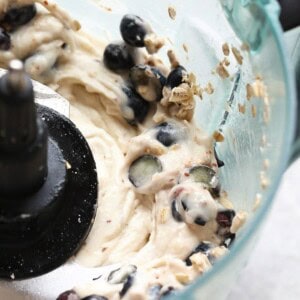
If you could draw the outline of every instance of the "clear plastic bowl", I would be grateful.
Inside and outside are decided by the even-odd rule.
[[[217,150],[225,165],[221,170],[222,183],[236,209],[246,210],[249,214],[249,219],[237,236],[229,254],[217,262],[211,270],[207,272],[173,299],[225,299],[239,272],[251,253],[262,224],[270,208],[282,174],[286,167],[289,159],[295,126],[295,91],[292,75],[289,71],[282,40],[282,32],[278,20],[279,7],[275,0],[211,0],[207,1],[191,0],[156,1],[118,0],[79,0],[75,1],[59,0],[58,3],[65,8],[82,23],[84,30],[110,41],[120,39],[119,24],[121,17],[128,12],[136,14],[149,21],[156,32],[169,38],[174,43],[166,46],[165,50],[174,47],[182,65],[195,73],[200,84],[205,84],[210,81],[215,88],[215,92],[197,103],[196,123],[210,133],[220,127],[225,111],[229,111],[227,121],[222,128],[225,138],[224,143],[218,143]],[[211,72],[223,58],[222,45],[226,42],[239,48],[243,42],[249,46],[250,52],[243,51],[244,61],[242,65],[231,63],[230,70],[233,80],[228,79],[224,80]],[[246,100],[246,85],[253,82],[256,76],[261,77],[266,87],[267,95],[262,99],[256,98]],[[240,70],[241,78],[232,103],[228,102],[237,70]],[[50,298],[51,293],[44,280],[43,288],[31,298],[39,299]],[[170,5],[176,9],[176,17],[173,21],[168,15],[168,9]],[[260,193],[262,202],[254,213],[253,209]],[[49,287],[54,285],[63,278],[58,278],[49,283]],[[183,50],[183,43],[188,47],[188,54]],[[238,111],[245,104],[245,114]],[[161,56],[167,58],[163,50]],[[23,286],[23,293],[28,294]],[[252,115],[256,109],[256,117]]]

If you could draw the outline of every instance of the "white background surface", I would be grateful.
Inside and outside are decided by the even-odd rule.
[[[299,159],[285,172],[273,206],[271,211],[262,230],[260,237],[247,265],[242,271],[235,287],[228,298],[230,300],[300,300],[300,161]]]

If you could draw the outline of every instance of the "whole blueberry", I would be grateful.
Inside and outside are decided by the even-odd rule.
[[[97,295],[93,295],[95,294],[91,295],[90,295],[81,299],[82,300],[108,300],[108,298],[103,296]]]
[[[134,60],[127,46],[123,43],[112,43],[108,45],[107,45],[104,51],[103,58],[104,63],[107,68],[113,71],[122,71],[129,70],[134,64]]]
[[[187,73],[184,67],[180,66],[178,66],[178,67],[172,70],[168,76],[166,82],[166,86],[171,88],[172,89],[175,87],[179,86],[184,80],[184,77]]]
[[[129,87],[124,87],[123,90],[127,97],[127,101],[126,106],[128,106],[133,112],[133,116],[129,118],[128,116],[124,116],[127,121],[131,124],[134,125],[137,123],[142,123],[146,117],[149,111],[150,106],[149,103],[142,98],[135,92],[133,88]]]
[[[0,28],[0,50],[2,50],[6,51],[10,49],[11,45],[11,39],[9,34],[1,27]]]
[[[177,141],[177,131],[175,127],[172,124],[165,122],[162,123],[157,126],[157,128],[158,130],[156,134],[156,139],[165,146],[168,147],[176,143]]]
[[[149,27],[147,23],[141,18],[135,15],[130,14],[126,14],[122,19],[120,25],[120,30],[123,40],[128,44],[135,47],[143,47],[145,46],[144,39],[146,35],[149,31]]]
[[[27,5],[19,7],[14,7],[8,10],[5,15],[3,21],[5,23],[13,30],[20,26],[21,26],[27,23],[33,19],[36,14],[36,7],[33,3],[32,5]]]

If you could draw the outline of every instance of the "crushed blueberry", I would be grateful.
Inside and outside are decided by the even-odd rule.
[[[158,69],[145,65],[137,65],[130,69],[129,77],[132,84],[138,94],[144,99],[150,102],[157,101],[161,100],[162,96],[162,90],[165,83],[166,79],[161,73]]]
[[[27,5],[19,7],[14,7],[8,10],[5,15],[2,21],[5,24],[12,30],[14,30],[20,26],[21,26],[27,23],[33,19],[36,14],[36,7],[33,3],[32,5]]]
[[[178,67],[172,70],[168,76],[166,82],[166,86],[171,88],[172,89],[175,87],[179,86],[184,80],[184,75],[188,74],[187,73],[184,67],[180,66],[178,66]]]
[[[6,51],[10,49],[11,45],[11,39],[9,34],[1,27],[0,28],[0,50],[2,50]]]
[[[134,274],[132,274],[128,276],[119,294],[121,298],[125,295],[133,284],[134,280]]]
[[[111,70],[114,71],[124,71],[128,70],[132,67],[134,66],[134,60],[126,44],[122,43],[112,43],[107,45],[104,51],[103,57],[103,61],[106,67]]]
[[[135,15],[130,14],[126,14],[122,19],[120,25],[120,30],[123,40],[128,44],[135,47],[143,47],[145,46],[144,39],[147,33],[149,33],[149,25],[141,18]]]
[[[146,117],[148,113],[150,108],[150,104],[142,98],[130,87],[124,87],[123,90],[127,97],[127,105],[133,112],[133,116],[130,116],[124,115],[124,117],[128,122],[129,124],[134,125],[138,123],[142,123]]]
[[[219,211],[217,215],[216,220],[219,225],[220,226],[224,228],[226,227],[230,227],[232,223],[232,221],[235,215],[236,214],[234,210],[226,210],[222,211]]]
[[[134,161],[129,168],[128,177],[131,183],[136,187],[140,187],[151,181],[153,175],[162,171],[162,165],[160,161],[157,157],[150,155],[143,155]]]
[[[187,266],[191,266],[192,264],[190,257],[195,254],[200,252],[206,255],[208,255],[208,252],[211,248],[211,244],[206,242],[201,242],[189,255],[185,260]]]
[[[226,164],[221,160],[220,160],[216,151],[215,146],[214,149],[214,153],[217,163],[218,167],[220,168],[224,166]]]
[[[178,211],[176,207],[176,200],[173,200],[171,206],[171,210],[173,218],[178,222],[182,222],[182,217]]]
[[[192,175],[193,178],[195,182],[201,183],[206,185],[209,187],[216,187],[218,181],[216,176],[216,172],[212,169],[207,166],[203,165],[199,165],[194,167],[193,167],[189,170],[189,174]]]
[[[97,295],[90,295],[81,299],[82,300],[108,300],[108,298],[103,296]]]
[[[80,298],[74,290],[69,290],[67,291],[66,291],[60,294],[56,300],[80,300]]]
[[[157,130],[156,139],[165,146],[168,147],[176,143],[177,141],[177,133],[176,129],[172,124],[165,122],[157,126],[158,132]]]

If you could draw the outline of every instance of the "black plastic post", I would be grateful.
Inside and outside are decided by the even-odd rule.
[[[38,189],[45,181],[47,174],[47,146],[48,142],[47,135],[47,130],[45,124],[37,115],[34,99],[33,87],[29,77],[24,71],[22,62],[14,59],[10,64],[8,73],[0,79],[0,196],[23,196],[31,193]]]

